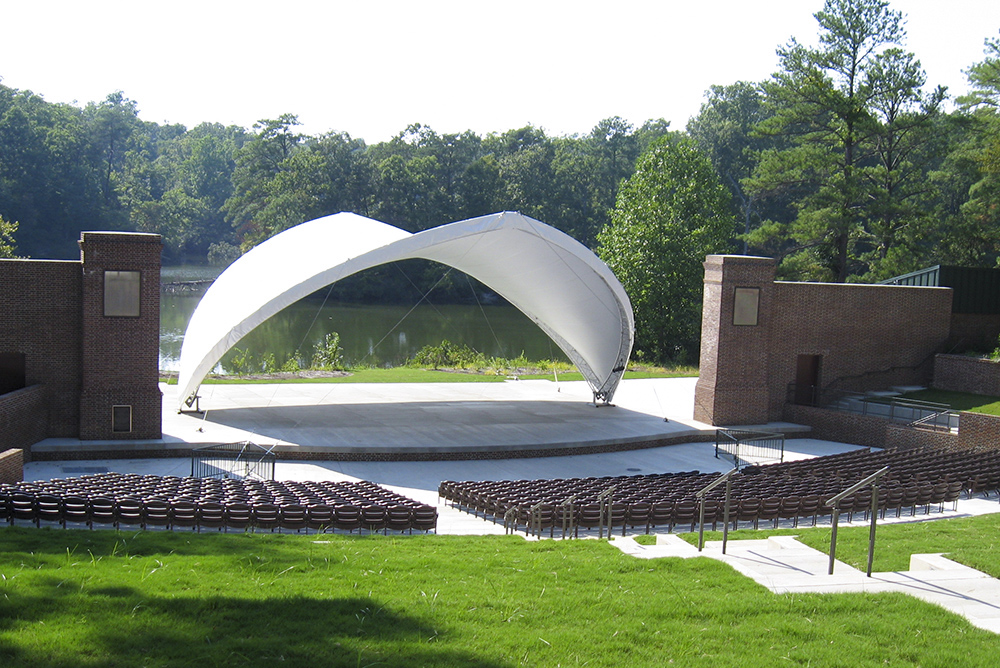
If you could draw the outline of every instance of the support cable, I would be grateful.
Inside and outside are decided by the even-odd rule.
[[[505,353],[502,347],[495,331],[474,288],[471,283],[471,280],[467,273],[465,275],[466,280],[487,325],[499,351],[500,351],[502,356]]]
[[[406,319],[430,294],[451,272],[453,268],[449,268],[427,292],[423,294],[420,298],[395,325],[389,329],[383,337],[372,347],[370,352],[360,361],[364,362],[388,337],[388,336],[394,332]]]

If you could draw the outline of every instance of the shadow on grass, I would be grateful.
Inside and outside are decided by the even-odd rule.
[[[11,595],[0,601],[0,665],[10,668],[25,666],[44,668],[87,666],[200,666],[223,665],[256,666],[473,666],[502,667],[473,654],[457,650],[435,642],[443,631],[400,613],[369,597],[343,598],[276,597],[254,600],[223,597],[195,598],[154,596],[126,587],[87,588],[84,582],[53,581],[35,597]]]
[[[0,528],[0,666],[74,667],[79,666],[214,666],[481,666],[500,668],[504,665],[462,650],[462,642],[438,617],[419,618],[399,612],[371,594],[343,597],[345,578],[355,577],[357,567],[341,567],[340,558],[370,552],[364,546],[390,548],[391,538],[233,534],[217,535],[176,532],[131,532],[22,528]],[[311,558],[322,573],[313,581],[314,591],[283,587],[283,573],[309,571]],[[116,572],[133,583],[115,583]]]

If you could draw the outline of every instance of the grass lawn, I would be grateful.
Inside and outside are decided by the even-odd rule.
[[[878,523],[876,529],[876,545],[872,570],[879,572],[908,570],[910,554],[947,552],[950,558],[1000,579],[1000,562],[996,557],[1000,544],[1000,513],[974,517],[891,525]],[[870,523],[861,524],[857,517],[852,527],[841,523],[838,528],[837,559],[863,571],[867,569],[867,559]],[[807,524],[797,529],[762,530],[756,531],[743,529],[729,533],[730,540],[762,538],[775,535],[798,535],[801,542],[825,553],[829,553],[831,534],[830,527],[810,528]],[[722,532],[705,531],[705,540],[722,540]],[[680,534],[686,540],[697,546],[698,533]]]
[[[1000,415],[1000,397],[942,390],[928,389],[904,395],[908,398],[938,403],[949,404],[954,410],[967,411],[995,415]]]
[[[504,382],[505,376],[492,375],[425,369],[417,369],[404,367],[384,368],[364,368],[350,371],[349,375],[311,378],[302,377],[284,378],[263,378],[255,379],[243,377],[213,377],[205,379],[204,384],[282,383],[435,383],[446,382],[451,383],[474,382]]]
[[[837,667],[877,665],[939,667],[996,665],[1000,636],[974,628],[960,617],[902,594],[775,595],[719,562],[707,558],[640,560],[625,556],[605,542],[593,540],[527,542],[518,537],[374,537],[39,530],[0,529],[0,666],[18,666],[484,666],[730,666],[771,668],[786,665]],[[879,528],[885,552],[904,552],[912,544],[935,544],[930,551],[978,549],[984,531],[996,534],[997,523],[944,520],[926,524]],[[841,530],[839,556],[848,559],[867,538],[866,526]]]

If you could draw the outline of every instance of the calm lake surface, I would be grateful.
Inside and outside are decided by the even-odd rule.
[[[444,340],[467,345],[490,356],[515,357],[523,352],[528,359],[567,359],[560,349],[533,323],[515,308],[508,306],[446,305],[374,305],[335,303],[309,298],[290,306],[261,325],[237,344],[237,348],[250,350],[253,359],[259,362],[268,353],[273,353],[278,366],[294,356],[307,365],[316,346],[330,332],[339,332],[346,362],[350,364],[400,365],[425,345],[438,345]],[[162,293],[161,300],[160,345],[160,370],[178,371],[180,352],[186,327],[201,298],[201,294]],[[214,278],[220,269],[208,267],[164,267],[161,274],[163,283]],[[220,372],[226,372],[232,351],[223,360]]]

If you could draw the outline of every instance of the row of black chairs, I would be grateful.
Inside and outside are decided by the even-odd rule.
[[[880,515],[940,511],[950,502],[954,508],[962,495],[985,495],[1000,490],[1000,451],[935,449],[870,451],[863,449],[846,453],[783,464],[749,467],[732,478],[730,513],[731,525],[758,528],[762,522],[776,527],[784,519],[796,527],[801,519],[817,520],[833,511],[824,504],[830,497],[887,465],[890,471],[881,480],[877,511]],[[721,474],[692,471],[684,473],[544,480],[441,482],[438,495],[455,507],[505,525],[512,530],[549,529],[550,534],[560,528],[573,535],[593,527],[630,528],[648,533],[663,526],[667,531],[694,530],[702,513],[696,494]],[[857,514],[867,519],[871,511],[871,489],[866,487],[840,502],[841,516],[851,522]],[[704,523],[715,529],[724,517],[724,491],[722,485],[704,497]],[[596,513],[599,506],[605,508],[603,518]],[[611,499],[602,505],[600,495]]]
[[[68,527],[72,526],[188,530],[218,530],[350,532],[391,532],[436,531],[438,515],[435,507],[417,502],[369,483],[342,483],[365,490],[365,495],[351,495],[358,503],[326,501],[321,496],[256,496],[196,497],[180,487],[172,494],[164,494],[162,489],[139,490],[134,486],[119,486],[120,479],[116,475],[106,476],[98,480],[63,479],[0,486],[0,522]]]
[[[208,501],[287,504],[372,505],[415,504],[416,502],[367,481],[326,481],[312,482],[236,479],[202,479],[191,477],[163,476],[113,473],[104,473],[73,478],[18,483],[18,488],[24,492],[45,493],[59,495],[130,497],[199,502]]]

